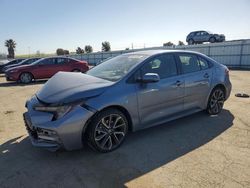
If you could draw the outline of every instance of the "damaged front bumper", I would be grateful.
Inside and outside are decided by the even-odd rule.
[[[61,118],[57,120],[53,120],[53,114],[46,112],[34,111],[33,107],[39,103],[38,99],[34,96],[26,104],[26,108],[29,110],[23,114],[24,118],[25,125],[30,137],[31,142],[34,146],[39,147],[45,148],[52,151],[55,151],[61,148],[68,150],[80,149],[83,145],[82,138],[83,132],[85,128],[86,123],[90,117],[95,113],[80,106],[77,106],[71,111]]]

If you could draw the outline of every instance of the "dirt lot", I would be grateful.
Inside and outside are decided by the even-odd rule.
[[[0,75],[0,187],[103,187],[107,188],[116,187],[231,187],[250,187],[250,98],[235,98],[234,93],[243,91],[250,94],[250,71],[230,71],[233,88],[231,96],[225,104],[224,110],[219,116],[209,117],[203,112],[156,127],[130,134],[120,149],[109,154],[101,154],[94,152],[87,148],[83,150],[70,152],[62,151],[54,153],[33,147],[27,137],[22,118],[22,114],[25,110],[24,105],[25,101],[37,91],[45,82],[40,82],[25,86],[6,82],[4,77]]]

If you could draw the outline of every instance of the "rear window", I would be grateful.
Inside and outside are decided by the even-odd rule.
[[[199,56],[198,58],[201,69],[204,70],[209,68],[209,64],[207,60]]]

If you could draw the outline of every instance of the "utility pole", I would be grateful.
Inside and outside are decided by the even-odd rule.
[[[133,42],[131,45],[131,49],[133,50]]]

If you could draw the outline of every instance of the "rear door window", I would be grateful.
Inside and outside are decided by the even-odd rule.
[[[56,59],[54,58],[49,58],[47,59],[42,60],[44,61],[39,62],[40,65],[51,65],[56,64]]]
[[[182,71],[185,75],[185,73],[189,73],[199,71],[201,70],[200,65],[198,58],[194,55],[190,54],[182,54],[178,55],[180,63],[181,63]]]
[[[57,64],[66,64],[68,61],[68,59],[64,58],[57,58]]]

